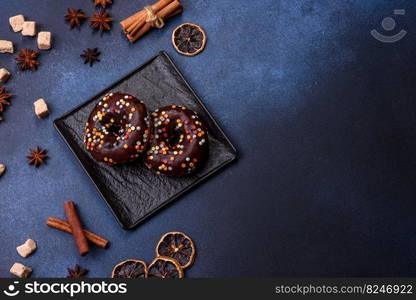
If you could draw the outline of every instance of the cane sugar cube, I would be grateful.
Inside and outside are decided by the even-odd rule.
[[[31,254],[36,250],[37,246],[35,241],[31,239],[27,239],[25,243],[17,247],[16,249],[19,255],[25,258]]]
[[[45,99],[40,98],[34,102],[35,114],[39,117],[37,118],[42,118],[48,116],[49,114],[49,112],[47,104],[44,100]]]
[[[49,50],[51,47],[51,32],[50,32],[43,31],[38,33],[37,43],[40,50]]]
[[[17,15],[9,18],[9,22],[14,32],[18,32],[22,30],[23,28],[23,24],[25,21],[24,16],[22,15]]]
[[[14,263],[10,270],[10,273],[20,278],[26,278],[32,273],[32,269],[19,263]]]
[[[7,69],[3,68],[1,68],[0,71],[0,83],[6,83],[9,78],[11,74],[10,73]]]
[[[6,170],[6,166],[4,164],[0,164],[0,178]]]
[[[23,23],[22,34],[22,35],[27,36],[35,36],[36,34],[36,22],[32,21],[26,21]]]
[[[0,53],[12,53],[14,52],[13,43],[10,41],[4,40],[0,40]]]

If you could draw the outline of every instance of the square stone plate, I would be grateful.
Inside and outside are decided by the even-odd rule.
[[[122,227],[128,229],[132,228],[203,181],[233,161],[237,158],[237,151],[180,72],[165,51],[161,53],[128,75],[84,103],[54,121],[55,127],[63,138],[95,185],[101,195]],[[150,112],[160,107],[174,104],[186,106],[197,112],[199,116],[206,124],[208,131],[209,157],[205,165],[194,173],[184,177],[179,178],[157,175],[146,168],[141,160],[128,164],[111,166],[95,161],[89,153],[84,149],[83,138],[85,124],[91,111],[96,104],[106,93],[120,91],[131,94],[144,101]]]

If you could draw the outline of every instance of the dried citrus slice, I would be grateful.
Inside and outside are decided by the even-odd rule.
[[[185,234],[181,232],[166,232],[161,238],[156,247],[156,256],[164,256],[173,258],[178,261],[182,268],[184,269],[188,267],[193,263],[195,255],[195,247],[193,241]]]
[[[205,47],[207,38],[205,32],[202,27],[198,25],[190,23],[185,23],[180,25],[173,31],[172,36],[172,42],[175,49],[181,54],[189,56],[194,56],[201,52]]]
[[[146,278],[147,276],[147,267],[146,263],[140,260],[131,259],[127,259],[127,260],[121,262],[114,267],[112,274],[112,278]]]
[[[179,264],[175,259],[168,257],[160,256],[155,258],[148,268],[148,272],[147,277],[150,278],[183,278],[184,275],[182,267]]]

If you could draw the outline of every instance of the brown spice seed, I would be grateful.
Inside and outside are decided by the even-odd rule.
[[[96,13],[94,13],[94,16],[89,19],[91,23],[91,27],[95,30],[100,30],[98,31],[103,32],[106,30],[111,30],[111,24],[113,20],[107,12],[103,11]]]
[[[6,100],[13,96],[11,95],[13,94],[6,93],[5,88],[6,87],[1,87],[0,90],[0,121],[4,119],[3,118],[1,114],[4,111],[5,105],[11,105],[9,104],[11,103]]]
[[[66,21],[70,23],[71,30],[74,27],[80,27],[83,21],[87,18],[86,16],[81,9],[73,10],[75,9],[69,8],[67,9],[68,13],[64,17]]]
[[[30,154],[27,156],[26,156],[29,160],[29,165],[35,165],[33,166],[38,167],[41,165],[46,163],[46,160],[48,157],[46,153],[47,153],[47,151],[38,147],[35,150],[31,149],[30,150]]]
[[[78,264],[75,264],[74,269],[68,268],[67,267],[68,276],[67,274],[66,278],[83,278],[88,272],[88,270],[86,269],[81,269]]]
[[[101,5],[104,9],[105,8],[107,4],[112,4],[112,0],[93,0],[95,1],[94,5],[95,3],[95,6]]]
[[[90,63],[90,67],[92,66],[94,62],[98,61],[99,63],[100,59],[98,59],[98,57],[101,53],[98,50],[98,48],[93,48],[95,49],[86,48],[88,49],[84,50],[84,53],[79,56],[84,57],[84,64]]]
[[[20,49],[18,56],[16,60],[19,66],[20,70],[24,71],[25,70],[30,69],[33,71],[37,70],[39,63],[37,60],[38,56],[39,56],[39,52],[29,49],[22,49],[21,51]]]

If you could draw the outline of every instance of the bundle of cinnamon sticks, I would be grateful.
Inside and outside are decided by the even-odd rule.
[[[169,18],[181,13],[183,11],[183,7],[179,0],[160,0],[154,4],[148,6],[129,17],[120,22],[120,24],[129,41],[133,43],[135,42],[149,31],[152,27],[161,28],[164,26],[164,22]]]

